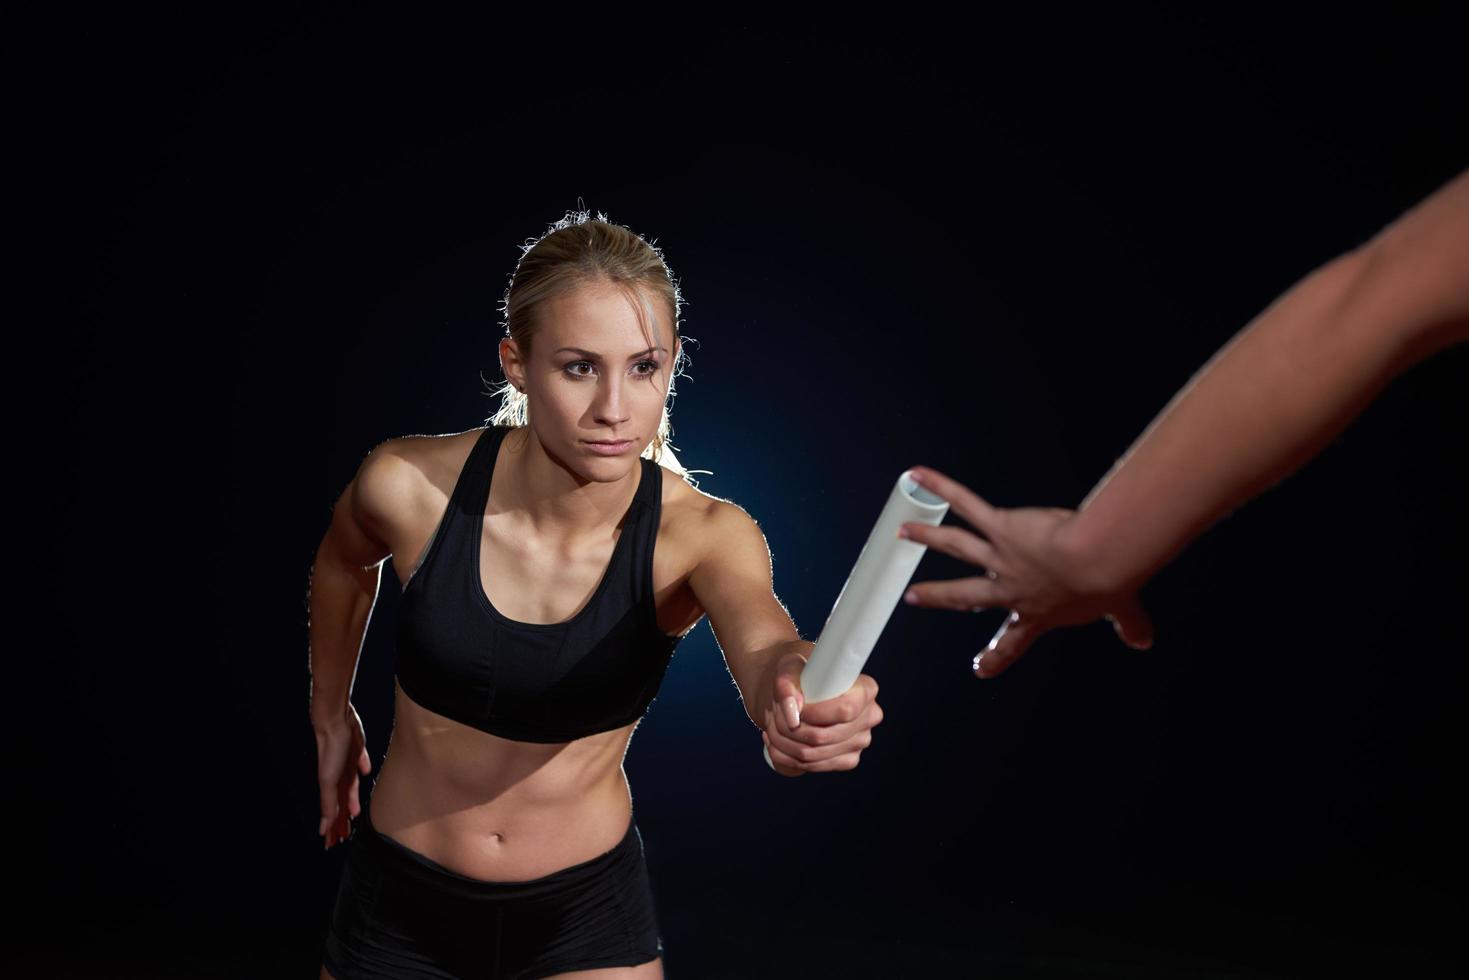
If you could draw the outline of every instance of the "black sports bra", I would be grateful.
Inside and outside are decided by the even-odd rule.
[[[657,626],[653,587],[653,557],[661,509],[661,466],[640,456],[641,476],[607,569],[591,600],[571,619],[555,624],[520,623],[503,616],[487,599],[480,573],[480,545],[498,446],[511,427],[489,426],[482,431],[461,470],[448,506],[419,567],[412,574],[401,596],[396,630],[398,680],[405,694],[426,709],[506,739],[546,743],[563,742],[622,727],[641,717],[658,691],[680,637],[663,633]]]

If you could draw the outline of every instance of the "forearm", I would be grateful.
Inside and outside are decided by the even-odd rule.
[[[758,728],[763,728],[766,710],[773,708],[774,685],[778,662],[789,653],[796,652],[809,659],[815,645],[813,641],[795,639],[780,642],[764,649],[742,661],[727,661],[732,676],[741,694],[743,705],[752,723]]]
[[[1191,379],[1081,504],[1077,516],[1063,528],[1067,546],[1092,566],[1088,573],[1113,586],[1136,587],[1151,577],[1200,533],[1244,502],[1299,468],[1356,417],[1403,365],[1399,348],[1373,318],[1393,315],[1362,292],[1367,252],[1355,251],[1331,261],[1296,284],[1242,330]]]
[[[358,569],[336,559],[324,548],[319,550],[313,566],[309,596],[309,666],[311,677],[310,715],[313,726],[319,728],[346,717],[360,651],[379,586],[381,565]]]

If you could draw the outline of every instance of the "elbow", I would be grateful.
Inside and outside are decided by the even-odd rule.
[[[383,566],[391,555],[381,558],[364,565],[356,558],[345,553],[336,543],[334,536],[328,534],[319,545],[313,565],[313,578],[324,572],[342,579],[352,579],[363,591],[376,594]]]
[[[1351,268],[1345,300],[1345,315],[1388,346],[1394,374],[1451,346],[1469,340],[1469,277],[1463,273],[1469,266],[1469,233],[1429,234],[1436,229],[1398,229],[1392,226],[1343,258]]]

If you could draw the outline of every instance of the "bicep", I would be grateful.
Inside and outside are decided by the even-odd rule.
[[[767,542],[758,524],[738,506],[718,500],[708,518],[705,550],[689,579],[691,589],[707,615],[713,632],[727,659],[735,662],[781,642],[801,638],[790,616],[775,596],[773,588],[773,565]]]

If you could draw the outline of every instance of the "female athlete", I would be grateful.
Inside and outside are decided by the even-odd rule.
[[[659,250],[630,231],[582,211],[569,214],[523,252],[505,297],[507,335],[499,344],[505,402],[489,425],[454,434],[393,438],[372,449],[339,499],[313,565],[310,602],[311,714],[317,742],[324,846],[351,841],[323,954],[323,980],[377,977],[476,977],[650,980],[663,976],[656,908],[621,760],[679,642],[706,613],[746,709],[782,775],[853,769],[881,719],[876,682],[867,674],[838,699],[805,706],[798,680],[811,649],[773,593],[770,555],[760,528],[740,507],[694,488],[667,444],[672,380],[682,352],[677,320],[682,298]],[[368,800],[359,797],[360,779],[371,771],[361,720],[349,700],[356,661],[385,563],[404,586],[397,622],[395,717],[389,748]]]

